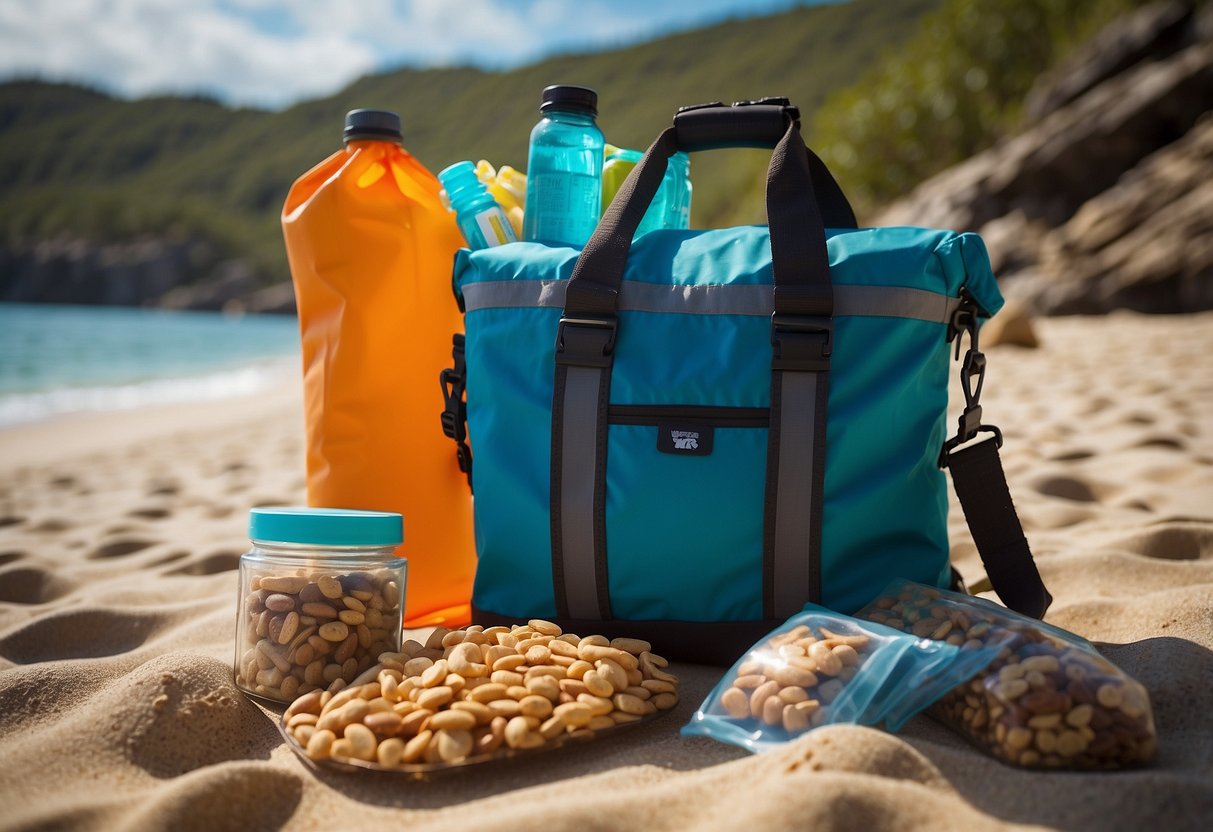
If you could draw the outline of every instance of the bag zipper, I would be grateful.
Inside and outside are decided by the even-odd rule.
[[[610,405],[608,411],[608,423],[622,425],[653,425],[663,421],[691,422],[720,427],[744,428],[748,427],[763,428],[770,427],[769,408],[686,405]]]

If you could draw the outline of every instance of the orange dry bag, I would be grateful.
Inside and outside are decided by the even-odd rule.
[[[405,518],[405,540],[398,553],[408,558],[405,627],[466,625],[475,565],[470,492],[451,443],[442,433],[440,418],[444,403],[438,375],[450,363],[451,334],[462,331],[462,320],[451,290],[452,257],[463,242],[453,217],[439,201],[440,181],[401,146],[400,118],[393,112],[355,109],[346,117],[345,146],[298,179],[290,189],[281,218],[297,302],[302,343],[307,444],[308,502],[314,506],[400,512]]]

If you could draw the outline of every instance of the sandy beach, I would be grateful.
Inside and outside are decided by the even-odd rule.
[[[1155,318],[1119,312],[1108,317],[1037,319],[1040,348],[990,346],[984,415],[1006,434],[1003,457],[1013,496],[1054,603],[1046,620],[1085,637],[1149,690],[1158,734],[1158,760],[1148,768],[1112,774],[1020,771],[996,762],[926,715],[914,718],[898,735],[846,725],[819,729],[781,749],[757,756],[707,739],[681,739],[678,731],[722,674],[720,669],[676,664],[682,701],[659,719],[607,738],[513,761],[470,767],[418,782],[375,773],[352,775],[312,769],[293,754],[276,729],[276,713],[242,696],[231,680],[238,565],[251,506],[304,503],[301,393],[293,386],[251,399],[71,417],[0,433],[0,829],[383,829],[706,830],[710,829],[917,830],[1029,827],[1084,830],[1213,828],[1213,314]],[[972,585],[984,574],[956,505],[949,521],[955,563]]]

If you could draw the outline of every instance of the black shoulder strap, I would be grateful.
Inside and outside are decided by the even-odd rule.
[[[987,439],[950,453],[948,460],[955,490],[992,586],[1007,607],[1034,618],[1042,618],[1052,600],[1040,576],[1012,501],[998,452],[999,441]]]
[[[954,488],[992,587],[1006,606],[1020,613],[1039,619],[1044,616],[1052,600],[1039,573],[1011,498],[998,451],[1002,444],[1002,434],[996,426],[981,424],[980,394],[984,379],[985,357],[978,349],[976,305],[964,294],[953,320],[948,340],[967,332],[970,337],[970,346],[962,364],[961,375],[966,406],[959,420],[957,435],[945,443],[939,459],[940,466],[950,469]],[[969,444],[980,433],[990,433],[993,437]]]

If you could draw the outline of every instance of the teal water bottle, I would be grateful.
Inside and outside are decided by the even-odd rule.
[[[588,240],[596,226],[600,214],[604,143],[604,137],[596,123],[597,93],[590,88],[568,85],[555,85],[544,88],[540,109],[543,117],[532,130],[528,155],[527,190],[523,222],[524,240],[581,248]]]
[[[691,162],[687,153],[679,151],[670,158],[667,171],[668,183],[663,183],[663,189],[667,184],[673,189],[673,196],[668,204],[664,227],[676,229],[688,229],[690,225],[692,186],[689,168]]]
[[[503,210],[476,174],[474,163],[463,160],[450,166],[439,172],[438,177],[445,189],[450,207],[456,214],[456,222],[470,248],[476,250],[516,242],[517,238]]]

